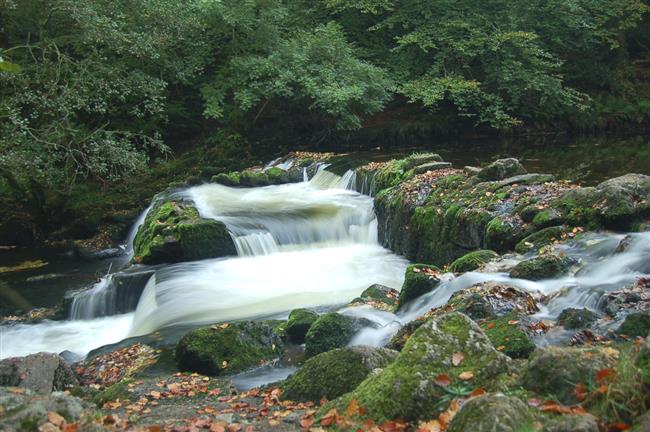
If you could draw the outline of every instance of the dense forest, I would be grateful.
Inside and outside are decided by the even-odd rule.
[[[4,0],[0,2],[0,187],[5,224],[1,231],[16,242],[42,240],[55,232],[54,238],[84,237],[97,232],[97,219],[117,202],[147,199],[159,188],[157,181],[188,170],[196,156],[215,170],[238,169],[251,160],[299,147],[324,150],[336,143],[398,133],[457,134],[470,130],[485,133],[600,131],[643,129],[650,118],[650,24],[647,0],[497,0],[475,1],[360,0],[356,1],[208,0]],[[177,161],[156,177],[147,171],[173,157]],[[199,153],[182,162],[177,156],[201,148]],[[55,233],[69,219],[77,222],[73,228]],[[139,194],[124,193],[145,184],[152,186]]]

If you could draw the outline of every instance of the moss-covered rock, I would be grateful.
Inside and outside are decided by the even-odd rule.
[[[471,252],[456,260],[449,267],[450,271],[457,273],[462,273],[475,270],[479,268],[484,264],[498,257],[497,253],[491,250],[479,250],[477,251]]]
[[[552,418],[544,424],[544,432],[600,432],[596,418],[590,415],[562,415],[562,416]]]
[[[533,418],[527,405],[517,397],[500,394],[490,394],[469,399],[465,402],[449,424],[448,432],[464,432],[468,431],[481,432],[518,432],[532,430]]]
[[[580,309],[574,308],[567,308],[562,311],[558,317],[557,323],[568,329],[581,329],[588,328],[598,318],[597,314],[585,308]]]
[[[486,227],[484,240],[486,247],[501,253],[511,250],[524,238],[529,234],[528,228],[518,215],[501,215],[491,220]]]
[[[125,378],[113,384],[101,391],[95,394],[92,398],[92,402],[96,404],[98,407],[102,407],[105,403],[119,400],[122,401],[129,399],[129,384],[133,382],[133,379],[129,378]]]
[[[358,320],[349,316],[332,312],[320,316],[310,327],[305,337],[305,354],[307,358],[312,357],[318,354],[337,348],[344,347],[361,327],[362,323]]]
[[[435,417],[443,407],[440,403],[447,394],[444,388],[437,383],[436,377],[440,374],[448,374],[454,385],[463,382],[472,387],[493,388],[495,379],[509,370],[509,359],[494,349],[488,338],[474,322],[465,315],[457,313],[451,313],[430,319],[417,329],[395,361],[378,374],[365,379],[356,389],[321,408],[320,413],[323,414],[335,406],[342,413],[351,400],[356,400],[360,406],[365,408],[367,417],[379,422],[389,419],[403,418],[408,421]],[[455,352],[464,353],[464,358],[458,366],[453,367],[452,358]],[[463,381],[458,377],[464,372],[471,372],[471,379]]]
[[[243,186],[256,187],[269,185],[269,179],[268,175],[264,172],[260,171],[247,170],[240,173],[240,184]]]
[[[276,334],[269,323],[248,321],[239,323],[223,324],[218,324],[194,330],[184,335],[176,346],[175,357],[180,371],[196,372],[208,375],[219,375],[225,373],[235,373],[258,365],[262,362],[271,360],[277,357],[282,353],[283,345],[281,338]]]
[[[482,322],[479,327],[481,327],[497,350],[502,352],[512,358],[527,358],[535,349],[535,345],[532,339],[519,323],[518,314],[510,313],[510,314]]]
[[[636,313],[631,313],[625,317],[624,321],[617,330],[617,333],[631,337],[639,336],[644,337],[650,333],[650,312],[638,312]]]
[[[369,305],[376,309],[388,311],[393,311],[397,304],[399,296],[399,291],[389,287],[379,284],[373,284],[361,293],[361,295],[350,302],[350,305],[353,306],[362,304]]]
[[[516,158],[507,158],[505,159],[499,159],[483,168],[476,176],[482,181],[489,181],[500,180],[517,175],[526,174],[526,170]]]
[[[552,227],[548,227],[534,233],[526,237],[515,246],[515,251],[521,254],[523,254],[532,250],[537,250],[547,245],[552,244],[557,241],[563,240],[567,238],[567,234],[572,230],[566,226],[554,226]]]
[[[319,354],[307,360],[303,366],[295,373],[289,377],[281,384],[282,394],[282,399],[306,402],[310,401],[317,402],[324,398],[332,400],[356,388],[374,369],[386,367],[398,355],[395,351],[383,348],[376,348],[361,346],[336,349]]]
[[[147,264],[188,261],[232,255],[236,255],[235,245],[226,227],[222,222],[201,218],[197,209],[187,202],[173,201],[159,201],[149,212],[143,224],[139,229],[134,241],[134,260]]]
[[[513,268],[510,273],[510,277],[522,279],[538,280],[556,277],[561,275],[567,272],[570,264],[564,259],[552,254],[544,254],[539,256],[522,261]]]
[[[414,299],[435,289],[440,283],[439,275],[441,274],[441,270],[435,266],[420,264],[408,265],[405,274],[405,279],[399,297],[397,310],[401,309],[405,304]]]
[[[555,398],[565,404],[579,403],[574,393],[575,385],[579,383],[586,384],[595,382],[597,372],[602,369],[609,368],[615,364],[615,360],[610,353],[600,348],[554,347],[537,348],[531,356],[523,371],[521,378],[521,385],[537,394]]]
[[[290,178],[288,173],[282,169],[277,167],[272,167],[264,171],[268,179],[269,184],[281,184],[289,182]]]
[[[308,309],[296,309],[290,312],[286,326],[286,333],[291,341],[295,343],[303,343],[305,340],[305,336],[311,326],[318,318],[318,314]]]
[[[412,169],[412,170],[415,175],[425,173],[429,171],[432,171],[447,168],[451,168],[452,164],[448,162],[428,162],[417,166]]]
[[[534,313],[539,310],[535,301],[531,294],[524,290],[510,285],[490,281],[476,284],[466,289],[460,290],[454,293],[449,300],[446,309],[467,314],[474,319],[482,319],[509,314],[520,315],[525,315]]]

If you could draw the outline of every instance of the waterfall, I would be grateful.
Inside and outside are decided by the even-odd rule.
[[[139,228],[144,222],[148,213],[151,209],[154,203],[152,203],[139,215],[136,221],[131,228],[128,234],[126,242],[126,246],[125,250],[130,259],[133,255],[134,246],[133,244]]]

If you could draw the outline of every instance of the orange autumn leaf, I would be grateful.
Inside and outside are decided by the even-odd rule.
[[[434,382],[438,385],[442,387],[446,387],[450,385],[452,381],[450,376],[446,374],[438,374],[435,378]]]
[[[475,397],[477,397],[483,395],[487,393],[485,389],[479,387],[472,391],[469,395],[470,398]]]
[[[336,409],[332,408],[322,419],[321,417],[320,424],[322,426],[329,426],[337,422],[339,415]]]
[[[575,385],[574,390],[574,396],[575,396],[577,400],[581,402],[585,400],[588,394],[588,392],[586,388],[582,383],[579,383]]]
[[[442,431],[442,427],[439,421],[437,420],[432,420],[428,422],[422,422],[420,423],[416,432],[440,432]]]
[[[604,381],[613,379],[616,375],[616,370],[611,368],[605,368],[597,371],[596,378],[597,382],[599,383],[603,383]]]
[[[609,425],[609,430],[612,431],[624,431],[630,429],[631,426],[627,424],[623,423],[615,423]]]
[[[348,405],[345,413],[346,417],[352,417],[360,415],[360,408],[358,403],[356,399],[352,399]]]
[[[311,417],[303,417],[300,422],[300,426],[305,429],[310,429],[312,426],[314,422],[314,419]]]
[[[470,380],[474,377],[474,375],[472,371],[466,371],[459,374],[458,378],[461,380],[465,381]]]
[[[462,362],[464,358],[464,354],[461,352],[454,352],[452,356],[452,364],[453,366],[457,366]]]

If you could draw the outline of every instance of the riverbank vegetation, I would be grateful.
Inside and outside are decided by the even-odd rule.
[[[257,159],[299,147],[326,149],[347,141],[376,143],[377,137],[391,135],[457,134],[469,130],[485,133],[514,133],[533,130],[610,130],[645,127],[650,115],[648,75],[650,21],[647,3],[639,0],[512,2],[373,0],[352,3],[334,0],[284,2],[279,0],[235,2],[148,0],[110,2],[103,0],[7,0],[2,3],[0,46],[0,188],[4,220],[30,220],[11,236],[15,242],[87,236],[98,232],[97,216],[139,208],[153,191],[138,186],[154,184],[157,176],[183,178],[199,164],[222,172],[242,168]],[[110,203],[95,212],[86,201],[97,204],[99,193]],[[56,233],[68,220],[80,220],[81,232],[70,226]],[[194,149],[185,162],[164,163]],[[120,204],[126,190],[138,203]],[[163,173],[152,178],[148,173],[153,166]]]

